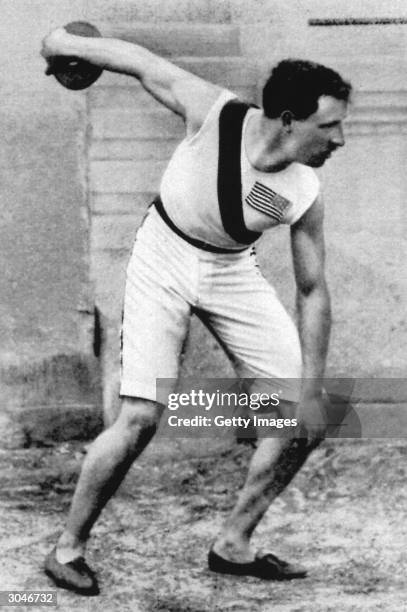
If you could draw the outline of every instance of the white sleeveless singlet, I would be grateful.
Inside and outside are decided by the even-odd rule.
[[[319,181],[315,172],[310,167],[294,162],[280,172],[263,172],[253,168],[247,158],[244,143],[245,128],[250,117],[262,110],[255,108],[244,109],[243,114],[242,136],[240,144],[240,166],[229,179],[240,182],[241,202],[232,202],[232,206],[240,206],[243,214],[242,225],[248,232],[249,240],[240,238],[244,233],[231,236],[225,228],[225,220],[221,215],[218,173],[224,172],[219,153],[220,137],[220,117],[223,109],[229,103],[238,101],[235,95],[227,90],[223,90],[209,112],[198,133],[184,139],[177,147],[162,178],[160,190],[161,199],[166,212],[170,219],[183,233],[192,238],[220,248],[240,250],[259,236],[261,232],[282,223],[291,225],[299,219],[315,200],[319,191]]]

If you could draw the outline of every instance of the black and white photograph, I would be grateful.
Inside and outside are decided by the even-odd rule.
[[[383,612],[407,612],[407,238],[407,3],[399,0],[1,0],[0,219],[0,609],[56,609],[62,612]]]

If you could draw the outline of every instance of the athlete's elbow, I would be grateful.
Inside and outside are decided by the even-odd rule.
[[[329,291],[326,282],[322,281],[323,282],[314,282],[302,283],[297,285],[297,302],[299,306],[308,304],[309,305],[313,305],[326,319],[330,319],[331,315],[331,301]]]

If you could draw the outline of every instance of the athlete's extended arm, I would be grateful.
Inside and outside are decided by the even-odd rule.
[[[57,55],[78,57],[107,70],[132,76],[138,79],[146,90],[172,111],[182,116],[185,120],[189,131],[199,129],[209,110],[221,91],[219,87],[178,67],[141,46],[113,38],[94,38],[71,35],[63,28],[58,28],[43,39],[42,54],[45,59]]]
[[[323,228],[323,203],[320,196],[297,223],[292,226],[291,233],[291,240],[295,275],[297,287],[297,305],[299,320],[299,330],[302,350],[303,366],[302,400],[300,409],[303,422],[311,429],[314,436],[322,433],[323,425],[322,377],[324,373],[328,348],[331,322],[330,300],[325,277],[324,266],[325,258]]]

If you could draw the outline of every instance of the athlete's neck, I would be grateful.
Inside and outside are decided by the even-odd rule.
[[[243,143],[249,163],[257,170],[264,172],[277,172],[283,170],[294,161],[288,154],[284,145],[284,140],[281,128],[281,122],[278,120],[273,120],[266,118],[262,112],[255,112],[248,119],[244,135],[244,141]]]

